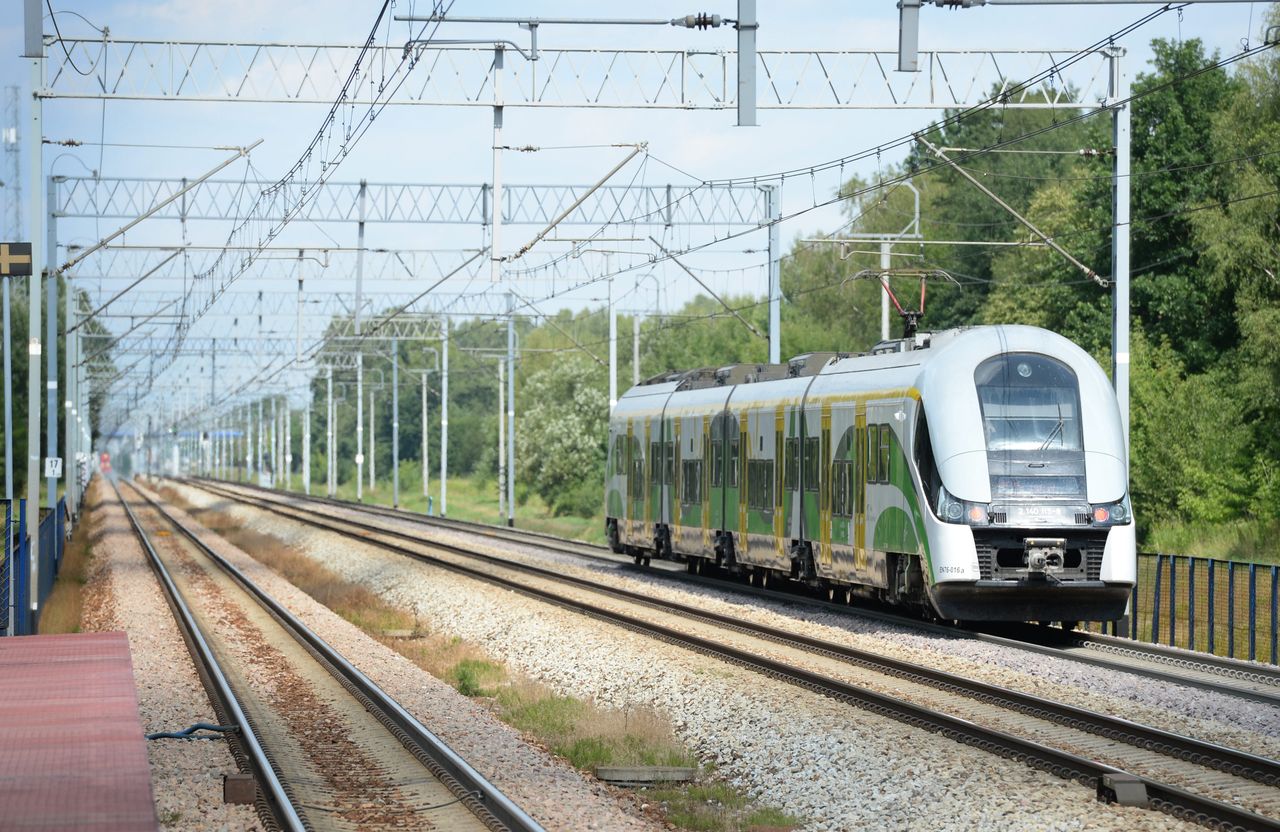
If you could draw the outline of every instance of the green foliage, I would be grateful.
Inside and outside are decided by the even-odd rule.
[[[650,789],[645,792],[646,799],[665,808],[668,819],[679,828],[704,832],[732,832],[761,829],[781,830],[795,828],[803,822],[775,808],[756,804],[727,784],[719,781],[712,781],[688,785]]]
[[[10,332],[11,374],[13,389],[12,409],[14,494],[16,498],[26,498],[26,480],[28,400],[27,389],[29,365],[28,361],[29,319],[28,280],[15,278],[11,284]],[[96,318],[83,323],[80,330],[87,370],[91,375],[109,379],[115,371],[111,348],[104,349],[102,337],[109,332]],[[66,327],[66,280],[59,277],[57,286],[58,376],[59,391],[67,391],[63,334]],[[101,429],[100,419],[106,394],[105,385],[90,385],[90,429],[95,440]],[[48,445],[45,433],[46,379],[41,382],[40,457],[47,456]],[[59,397],[56,408],[59,456],[64,454],[66,408]],[[41,340],[48,350],[44,323],[47,281],[42,281]],[[78,289],[74,300],[84,314],[93,308],[84,292]],[[47,352],[39,358],[43,375]],[[3,433],[3,423],[0,419],[0,437]]]
[[[1228,69],[1205,69],[1216,59],[1195,39],[1153,42],[1153,62],[1133,81],[1132,178],[1131,491],[1142,535],[1155,528],[1164,540],[1184,526],[1209,547],[1212,528],[1257,530],[1280,515],[1280,291],[1280,67],[1274,51]],[[1078,120],[1073,112],[992,107],[924,132],[935,144],[1094,272],[1106,278],[1111,270],[1113,188],[1110,121],[1105,112]],[[605,452],[607,317],[599,307],[517,323],[522,353],[516,371],[521,511],[598,519]],[[929,283],[925,329],[988,323],[1032,323],[1062,333],[1110,366],[1112,294],[1060,255],[1042,246],[926,245],[899,242],[893,248],[895,270],[946,271],[956,283]],[[783,357],[814,351],[861,351],[880,340],[880,287],[877,278],[880,253],[796,242],[782,264]],[[640,374],[766,360],[767,306],[759,296],[742,294],[718,300],[700,295],[662,318],[645,318],[641,329]],[[505,322],[478,321],[455,328],[450,343],[451,472],[491,489],[497,470],[497,355],[506,350]],[[885,166],[877,177],[917,172],[922,236],[931,241],[1027,243],[1036,239],[1011,215],[920,143],[899,167]],[[903,185],[874,188],[855,178],[843,187],[848,233],[898,234],[911,229],[917,194]],[[417,459],[421,444],[418,387],[402,375],[400,424],[401,459]],[[347,378],[338,416],[343,479],[353,476],[354,404]],[[620,317],[620,386],[631,376],[630,317]],[[433,374],[429,396],[431,454],[438,461],[439,381]],[[399,345],[402,367],[434,366],[434,357],[416,344]],[[1232,532],[1230,547],[1276,546],[1274,534]],[[919,278],[892,276],[893,290],[914,307]],[[365,378],[389,374],[389,363],[369,346]],[[391,413],[382,395],[376,420],[378,436],[389,437]],[[390,469],[384,441],[378,470]],[[318,482],[324,456],[312,453]],[[314,399],[323,412],[323,380]],[[996,146],[1013,152],[972,152]]]
[[[470,697],[489,696],[494,694],[493,686],[506,676],[502,667],[488,660],[467,658],[460,661],[449,671],[449,680],[462,695]]]
[[[608,401],[604,369],[586,359],[573,356],[532,374],[523,385],[522,429],[518,431],[518,463],[521,480],[532,487],[558,514],[567,514],[600,503],[607,435]],[[582,505],[591,495],[583,489],[588,482],[594,485],[594,497],[587,506]]]
[[[1131,484],[1135,513],[1147,523],[1180,519],[1220,523],[1240,516],[1248,503],[1251,431],[1243,419],[1243,406],[1236,393],[1229,368],[1188,376],[1177,353],[1168,345],[1154,345],[1138,329],[1132,341],[1131,411],[1142,415],[1131,427]]]

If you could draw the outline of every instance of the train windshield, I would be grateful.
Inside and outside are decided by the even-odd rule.
[[[986,360],[974,373],[982,417],[994,499],[1025,497],[1048,497],[1069,498],[1084,494],[1084,464],[1079,389],[1075,373],[1062,362],[1036,353],[1009,353]]]
[[[1040,452],[1081,449],[1078,384],[1074,373],[1062,363],[1044,356],[1028,354],[1007,354],[989,359],[979,366],[975,374],[988,451]]]

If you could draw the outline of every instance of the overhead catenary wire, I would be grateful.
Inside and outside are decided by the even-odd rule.
[[[652,265],[652,262],[651,262],[635,267],[630,267],[614,273],[619,274],[627,271],[631,271],[635,268],[639,268],[647,266]],[[689,251],[678,251],[673,252],[682,256],[686,253],[689,253]],[[564,292],[556,292],[549,297],[553,297],[566,293]],[[576,288],[580,288],[580,285],[575,287],[571,287],[568,291],[572,291]],[[879,183],[877,187],[883,187],[885,183]],[[696,250],[701,250],[704,246],[699,246]],[[783,255],[783,257],[789,257],[793,255],[789,254],[787,255]],[[1097,111],[1089,115],[1093,115],[1102,111]],[[825,204],[830,204],[830,201],[822,203]],[[791,216],[797,215],[804,212],[797,212],[797,214]],[[602,279],[602,277],[598,277],[595,279]],[[542,299],[537,302],[544,302]],[[1138,222],[1141,220],[1136,220],[1133,222]]]

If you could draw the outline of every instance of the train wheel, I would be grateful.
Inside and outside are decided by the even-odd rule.
[[[760,575],[760,587],[763,589],[768,589],[770,582],[770,574],[768,569],[762,569]]]
[[[635,565],[640,566],[642,565],[644,559],[642,555],[637,554],[633,556]]]
[[[833,587],[828,587],[827,592],[827,599],[829,603],[834,603],[836,598],[836,589]]]
[[[645,567],[649,567],[651,563],[651,556],[644,556],[642,565]]]

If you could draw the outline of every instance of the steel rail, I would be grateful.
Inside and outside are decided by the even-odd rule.
[[[258,792],[267,810],[279,828],[288,832],[303,832],[306,828],[295,807],[286,787],[282,784],[256,733],[199,626],[137,518],[120,492],[116,479],[111,476],[110,481],[118,502],[124,510],[159,582],[184,638],[211,695],[221,712],[220,719],[238,727],[232,739],[240,748],[242,756],[259,784]]]
[[[1013,633],[1005,636],[991,630],[996,628],[974,629],[934,623],[864,606],[851,607],[795,592],[750,586],[734,581],[680,572],[678,576],[655,570],[647,573],[669,580],[692,583],[755,597],[806,603],[820,608],[849,613],[951,637],[972,639],[1089,665],[1113,669],[1280,707],[1280,669],[1234,659],[1100,634],[1024,625],[1003,628]],[[391,508],[325,497],[300,495],[245,483],[228,483],[234,487],[359,510],[422,525],[453,529],[518,543],[531,542],[570,555],[619,563],[607,548],[531,530],[521,530],[447,518],[425,516]],[[1124,661],[1129,657],[1272,687],[1275,692],[1228,685],[1147,666],[1136,666]],[[209,478],[193,477],[182,480],[198,484],[229,485]],[[1072,646],[1096,649],[1097,655],[1066,651]],[[1045,643],[1066,638],[1072,641],[1066,644]]]
[[[377,712],[375,716],[391,726],[393,734],[484,823],[492,828],[514,832],[546,832],[539,824],[443,741],[281,604],[254,583],[237,568],[213,550],[146,493],[136,489],[136,493],[277,619],[295,639],[318,654],[344,685],[355,689]]]
[[[479,554],[451,544],[423,541],[410,535],[345,518],[335,518],[318,511],[209,488],[230,498],[440,567],[752,669],[817,692],[1008,757],[1103,790],[1104,778],[1129,775],[1109,766],[766,657],[528,585],[522,582],[371,537],[384,535],[498,565],[503,568],[580,587],[830,656],[892,675],[949,690],[1103,736],[1264,783],[1280,785],[1280,763],[1268,759],[940,671],[809,637],[527,565]],[[1209,826],[1227,824],[1244,829],[1280,830],[1280,822],[1233,805],[1140,776],[1152,807]]]

